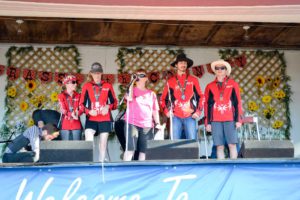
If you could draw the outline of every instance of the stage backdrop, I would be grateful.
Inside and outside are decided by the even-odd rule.
[[[300,161],[281,161],[270,163],[257,163],[246,161],[234,163],[224,161],[216,163],[190,163],[186,164],[178,163],[168,163],[163,164],[147,163],[143,165],[128,163],[120,165],[116,164],[105,165],[104,169],[98,165],[43,166],[27,167],[4,167],[0,168],[1,199],[31,200],[32,199],[46,199],[50,200],[59,199],[69,200],[74,199],[95,199],[99,200],[110,199],[134,199],[185,200],[216,199],[229,200],[277,199],[300,200]]]

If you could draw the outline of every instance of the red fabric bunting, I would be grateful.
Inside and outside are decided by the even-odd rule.
[[[206,64],[207,70],[210,74],[214,74],[214,73],[211,68],[211,64]]]
[[[151,72],[148,74],[148,78],[151,83],[156,84],[160,78],[160,74],[157,72]]]
[[[32,80],[36,79],[36,71],[35,70],[31,70],[26,68],[24,69],[23,70],[23,78],[26,80]]]
[[[5,68],[5,66],[1,65],[0,66],[0,76],[4,74]]]
[[[9,79],[9,80],[13,81],[19,78],[20,74],[20,69],[15,67],[8,67],[7,70],[7,75]]]
[[[103,74],[102,77],[102,81],[103,79],[106,83],[107,82],[111,84],[114,84],[115,80],[115,78],[114,74]]]
[[[193,74],[199,78],[200,78],[204,75],[205,71],[204,73],[204,69],[203,65],[198,65],[200,66],[193,66],[192,68]]]
[[[129,83],[130,83],[131,75],[127,73],[123,73],[125,74],[118,74],[118,82],[123,85],[125,85]]]
[[[78,84],[82,84],[85,80],[85,75],[84,74],[76,73],[78,74],[73,74],[76,78]]]

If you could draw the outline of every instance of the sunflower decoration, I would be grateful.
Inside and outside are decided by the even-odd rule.
[[[265,82],[265,78],[262,76],[257,76],[256,79],[256,86],[260,88],[264,86]]]
[[[240,87],[239,89],[240,93],[241,94],[245,93],[244,92],[243,88]]]
[[[257,111],[259,107],[256,103],[257,102],[251,101],[249,101],[248,104],[248,110],[252,112],[255,111]]]
[[[35,125],[34,124],[34,120],[31,118],[30,118],[27,123],[28,127]]]
[[[266,95],[262,97],[262,102],[265,104],[269,104],[271,102],[272,98],[270,95]]]
[[[7,96],[13,98],[16,96],[17,91],[15,87],[9,87],[7,91]]]
[[[29,99],[31,100],[29,100],[32,105],[34,105],[34,107],[39,108],[41,108],[45,102],[46,101],[46,97],[44,95],[40,95],[38,96],[34,96]]]
[[[24,113],[28,108],[29,107],[27,102],[23,101],[20,103],[20,108]]]
[[[275,108],[271,107],[269,107],[265,109],[264,108],[263,113],[266,119],[271,119],[272,117],[275,113]]]
[[[276,91],[273,93],[273,97],[279,100],[281,100],[285,98],[286,96],[285,92],[282,90],[278,90],[280,91]]]
[[[272,128],[276,129],[280,129],[284,124],[283,121],[279,120],[275,120],[273,124],[272,123]]]
[[[34,91],[36,89],[37,85],[37,83],[33,80],[28,80],[26,83],[26,88],[30,93]]]
[[[57,102],[58,100],[58,93],[56,92],[52,92],[50,96],[51,101],[53,102]]]
[[[272,85],[273,89],[274,89],[278,88],[280,84],[280,78],[279,80],[275,79],[274,80]]]

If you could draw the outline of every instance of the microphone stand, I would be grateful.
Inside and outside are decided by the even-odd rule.
[[[132,94],[131,92],[133,91],[130,91],[131,87],[136,79],[138,78],[134,76],[133,76],[132,80],[130,82],[127,86],[126,91],[124,95],[119,104],[119,106],[122,105],[123,102],[127,94],[128,94],[128,98],[126,102],[126,120],[127,118],[126,123],[126,136],[125,141],[126,139],[125,151],[128,151],[128,138],[129,126],[128,122],[129,118],[129,111],[130,113],[129,106],[129,99],[133,100],[132,99]]]
[[[170,135],[170,139],[173,140],[173,106],[171,98],[170,88],[167,78],[166,80],[168,91],[168,97],[170,104],[169,116],[170,120],[170,131],[169,129]],[[167,77],[166,75],[165,77]]]

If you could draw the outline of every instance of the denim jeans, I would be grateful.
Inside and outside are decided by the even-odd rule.
[[[184,118],[173,116],[173,121],[172,119],[173,125],[173,139],[196,139],[197,134],[196,127],[196,121],[192,117]]]
[[[61,130],[60,132],[62,140],[81,140],[81,132],[83,131],[79,130]]]
[[[35,153],[33,152],[21,152],[19,153],[4,153],[2,158],[2,162],[5,163],[26,163],[30,162],[28,163],[34,162],[34,158],[33,160]]]

